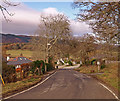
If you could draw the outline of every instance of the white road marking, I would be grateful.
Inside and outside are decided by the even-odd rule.
[[[56,72],[54,73],[48,77],[47,78],[36,85],[32,87],[31,87],[28,89],[21,92],[15,94],[7,97],[5,98],[3,98],[3,100],[6,99],[8,99],[17,95],[21,94],[34,88],[40,85],[46,81],[51,77],[56,74]]]
[[[116,94],[103,84],[99,82],[100,86],[101,85],[114,95],[115,98],[120,101],[120,100],[116,95]]]

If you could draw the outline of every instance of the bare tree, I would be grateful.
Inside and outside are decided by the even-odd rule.
[[[77,19],[78,17],[79,21],[83,21],[88,22],[91,26],[96,36],[100,36],[98,37],[102,39],[100,40],[103,40],[108,43],[108,42],[111,43],[115,42],[118,43],[119,37],[119,29],[118,31],[120,24],[120,19],[119,21],[120,16],[119,11],[120,6],[120,2],[100,2],[102,0],[98,0],[99,2],[91,2],[93,1],[89,2],[90,1],[86,2],[78,2],[81,0],[76,0],[78,1],[75,1],[73,5],[74,7],[79,9],[79,13],[77,15]]]
[[[41,16],[40,21],[39,28],[36,33],[36,39],[33,41],[36,41],[34,47],[35,47],[37,48],[35,49],[40,51],[41,49],[39,48],[42,48],[42,52],[44,51],[44,56],[46,60],[46,62],[48,62],[48,58],[50,54],[50,50],[54,47],[58,40],[62,40],[69,37],[70,35],[70,31],[71,33],[69,26],[69,21],[67,17],[62,14],[59,14],[55,15]],[[40,53],[37,53],[37,57],[38,55]],[[42,39],[39,38],[42,37]],[[43,40],[44,38],[44,42]]]
[[[14,4],[10,2],[7,0],[2,0],[0,5],[0,9],[5,20],[8,22],[10,21],[6,16],[7,13],[9,16],[13,16],[14,14],[9,12],[7,8],[10,6],[17,6],[19,4]]]
[[[78,50],[77,54],[79,54],[80,61],[81,60],[84,62],[88,61],[90,59],[91,55],[91,53],[93,53],[93,55],[96,50],[96,41],[94,37],[95,36],[93,36],[89,34],[85,34],[82,38],[81,36],[78,41],[80,45],[78,46],[77,50]]]

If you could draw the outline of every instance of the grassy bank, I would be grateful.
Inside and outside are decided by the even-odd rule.
[[[95,66],[83,66],[78,68],[77,68],[74,70],[81,72],[81,73],[85,73],[90,74],[93,69],[96,74],[97,70],[97,67]]]
[[[12,58],[13,57],[21,56],[20,55],[22,52],[23,56],[28,57],[28,58],[32,56],[32,51],[28,50],[7,50],[6,52],[7,54],[11,54]]]
[[[13,93],[13,92],[18,90],[19,92],[22,88],[23,89],[27,87],[29,87],[35,84],[41,80],[41,76],[33,76],[35,77],[31,77],[21,80],[23,81],[18,81],[13,83],[9,83],[5,84],[6,85],[2,87],[2,93],[3,95],[9,93]]]
[[[116,89],[120,91],[120,86],[119,88],[118,83],[120,83],[118,79],[118,64],[116,63],[117,64],[114,63],[110,63],[112,64],[108,64],[106,68],[102,69],[101,72],[105,72],[103,74],[99,75],[96,76],[101,79],[107,83],[109,84]]]
[[[26,78],[20,81],[10,83],[6,83],[5,86],[2,86],[2,94],[3,98],[16,93],[22,91],[31,87],[42,81],[43,79],[52,74],[56,71],[54,70],[50,70],[52,71],[48,71],[48,72],[44,74],[39,76],[40,75],[30,76],[30,75]],[[1,95],[1,91],[0,93]]]
[[[118,85],[118,81],[120,83],[118,80],[118,63],[109,63],[111,64],[107,64],[106,68],[100,70],[100,72],[103,74],[98,74],[95,76],[99,79],[100,79],[108,84],[117,90],[119,90],[120,92],[120,87]],[[92,72],[94,69],[94,73],[95,73],[99,72],[97,70],[97,66],[83,66],[76,69],[76,70],[82,73],[83,73],[91,74],[91,70]]]

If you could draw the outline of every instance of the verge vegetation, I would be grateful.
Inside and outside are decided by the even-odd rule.
[[[29,87],[35,84],[41,80],[41,76],[37,76],[33,77],[29,77],[28,79],[24,79],[24,80],[10,83],[8,83],[4,86],[2,88],[2,94],[4,95],[8,93],[12,93],[14,91],[21,90],[25,88]]]
[[[93,67],[93,65],[87,66],[82,66],[74,70],[81,72],[81,73],[92,74],[96,74],[94,76],[98,79],[103,80],[101,81],[105,82],[116,90],[118,90],[120,93],[120,87],[118,85],[120,82],[118,79],[118,63],[110,63],[106,65],[106,67],[100,70],[100,73],[98,73],[97,68],[98,67],[94,65]],[[91,72],[95,71],[94,72],[94,73]]]

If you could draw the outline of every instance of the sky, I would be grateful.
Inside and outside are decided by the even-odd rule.
[[[74,36],[80,36],[86,33],[91,33],[92,31],[86,23],[77,21],[75,13],[76,14],[78,13],[78,9],[73,9],[72,4],[72,2],[22,2],[17,6],[13,7],[9,7],[7,8],[9,12],[14,14],[15,15],[11,17],[6,14],[7,18],[8,18],[12,21],[10,22],[6,22],[4,18],[0,18],[1,21],[2,19],[2,33],[11,34],[28,35],[34,35],[35,32],[38,28],[38,26],[40,22],[40,15],[45,14],[49,15],[50,14],[57,14],[61,13],[68,17],[70,21],[70,28],[72,31]]]

